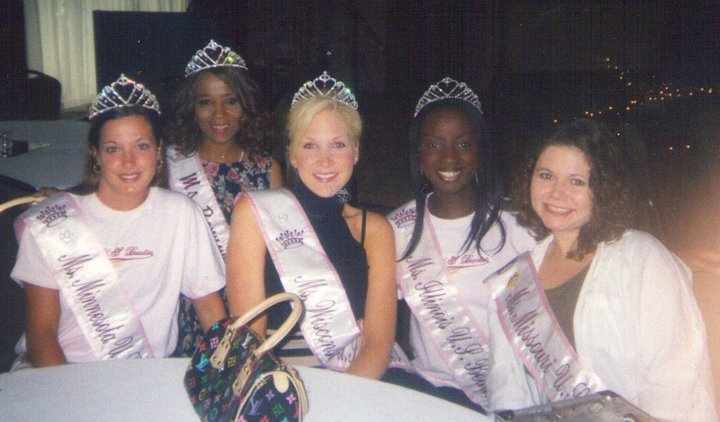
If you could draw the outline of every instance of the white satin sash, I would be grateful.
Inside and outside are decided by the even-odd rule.
[[[17,219],[16,232],[19,240],[24,230],[28,229],[40,247],[42,254],[59,286],[62,294],[97,359],[153,358],[154,354],[139,318],[136,314],[119,280],[116,272],[102,245],[82,220],[83,215],[74,197],[66,192],[53,196],[31,208]]]
[[[229,227],[200,162],[198,154],[194,153],[188,157],[183,155],[173,146],[169,146],[167,150],[168,164],[168,181],[170,189],[185,194],[200,206],[204,217],[208,225],[215,244],[223,258],[223,265],[226,258],[227,247],[229,236]]]
[[[334,267],[325,253],[315,232],[304,211],[292,193],[284,189],[279,189],[274,191],[246,192],[253,205],[253,209],[268,249],[285,290],[297,294],[301,299],[306,309],[300,326],[307,344],[323,365],[336,370],[346,370],[359,352],[361,337],[361,332],[355,319],[343,285]]]
[[[487,330],[474,319],[461,299],[455,282],[449,282],[447,268],[429,218],[425,218],[421,240],[411,255],[398,262],[398,282],[401,293],[424,332],[429,333],[432,342],[452,371],[453,379],[470,399],[484,407],[488,406],[487,386],[490,358]],[[411,203],[391,213],[388,218],[395,232],[396,242],[399,247],[406,247],[414,229],[416,213],[415,204]],[[452,277],[473,276],[470,272]],[[477,280],[478,286],[483,281]]]
[[[535,381],[542,389],[550,401],[581,397],[604,388],[598,376],[582,366],[576,352],[561,329],[549,304],[539,281],[530,255],[526,253],[517,257],[515,265],[506,271],[515,271],[506,286],[495,294],[495,299],[498,309],[498,315],[504,332],[510,343],[517,358],[521,360]]]

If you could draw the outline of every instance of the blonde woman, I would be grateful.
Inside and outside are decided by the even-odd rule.
[[[324,73],[317,78],[304,84],[294,97],[287,122],[289,144],[287,149],[292,189],[248,193],[238,201],[233,214],[228,252],[227,289],[230,313],[240,315],[274,292],[287,291],[299,294],[305,306],[305,313],[300,325],[301,337],[307,345],[305,364],[317,364],[337,370],[372,378],[380,377],[387,366],[394,337],[395,318],[394,247],[392,230],[384,217],[349,205],[346,185],[349,181],[358,158],[362,124],[354,96],[343,83]],[[282,322],[287,309],[280,310],[255,323],[254,328],[262,333]],[[303,350],[290,352],[288,347],[279,354],[303,354]]]

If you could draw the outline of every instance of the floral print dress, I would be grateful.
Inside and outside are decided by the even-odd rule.
[[[202,160],[201,162],[207,178],[211,185],[219,205],[222,210],[226,220],[229,224],[235,200],[239,193],[246,191],[266,190],[270,188],[270,173],[272,162],[270,156],[257,156],[228,164]],[[174,356],[192,356],[199,337],[204,335],[191,302],[187,297],[181,296],[180,300],[178,318],[179,328],[178,343]],[[224,302],[227,304],[224,288],[220,293]]]

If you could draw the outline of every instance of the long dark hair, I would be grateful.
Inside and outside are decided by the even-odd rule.
[[[105,112],[90,119],[90,126],[88,134],[88,158],[86,162],[85,175],[81,183],[68,190],[77,194],[89,194],[97,191],[99,180],[98,174],[94,170],[96,159],[94,153],[98,152],[100,148],[101,134],[102,129],[107,122],[117,119],[126,117],[137,116],[143,117],[150,125],[158,147],[159,148],[158,159],[161,163],[152,182],[151,186],[165,186],[164,150],[162,126],[160,116],[157,112],[138,105],[139,106],[120,107]]]
[[[207,69],[196,73],[183,80],[176,94],[168,122],[168,142],[177,146],[182,154],[189,155],[197,151],[202,137],[202,132],[195,120],[196,89],[201,76],[211,73],[226,83],[237,98],[241,106],[243,113],[240,120],[239,129],[234,141],[245,150],[251,158],[257,155],[266,155],[268,151],[268,139],[272,136],[273,128],[268,113],[261,112],[258,97],[258,87],[245,71],[230,67],[217,67]]]
[[[491,249],[491,253],[496,253],[503,248],[506,238],[506,230],[499,216],[503,206],[503,184],[498,165],[498,158],[490,129],[482,113],[477,109],[464,101],[447,99],[432,103],[423,108],[416,118],[411,123],[409,134],[411,148],[410,159],[410,166],[415,193],[416,209],[416,220],[412,235],[405,251],[400,259],[406,259],[416,248],[422,235],[425,213],[427,195],[432,192],[432,186],[422,173],[420,168],[419,159],[421,141],[420,136],[420,129],[425,119],[434,111],[440,109],[446,109],[455,110],[463,114],[470,120],[477,147],[478,160],[477,179],[474,185],[475,195],[474,214],[468,236],[464,242],[461,251],[463,253],[473,246],[480,252],[486,252],[481,245],[481,241],[494,224],[498,223],[501,233],[500,243]]]

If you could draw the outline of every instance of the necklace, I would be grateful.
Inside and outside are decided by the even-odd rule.
[[[242,161],[246,156],[245,150],[235,147],[237,148],[231,148],[225,151],[221,152],[212,152],[208,151],[204,154],[207,160],[216,162],[221,163],[225,163],[237,161]],[[237,155],[237,159],[233,159],[235,155]]]

